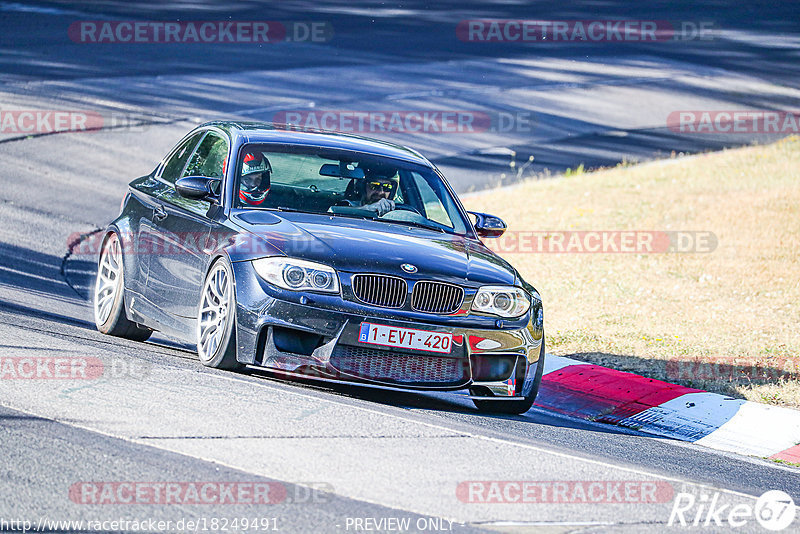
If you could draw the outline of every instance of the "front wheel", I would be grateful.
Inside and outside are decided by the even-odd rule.
[[[544,338],[542,338],[540,353],[539,358],[536,364],[537,367],[535,373],[533,386],[529,394],[522,399],[513,401],[472,399],[474,404],[479,411],[488,413],[509,414],[524,414],[530,409],[535,401],[540,385],[543,373],[545,354],[545,347]]]
[[[138,341],[144,341],[150,337],[152,330],[142,327],[128,319],[125,311],[124,300],[124,271],[121,245],[117,233],[111,233],[105,242],[101,251],[94,291],[94,317],[96,326],[99,331],[106,334]]]
[[[220,258],[212,266],[207,275],[203,286],[198,310],[196,334],[198,355],[203,365],[215,368],[233,370],[241,367],[236,358],[235,313],[235,302],[234,281],[231,268],[226,258]]]

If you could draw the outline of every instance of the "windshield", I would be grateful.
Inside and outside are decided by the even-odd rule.
[[[439,176],[427,167],[392,159],[345,151],[340,151],[317,147],[292,147],[258,144],[247,144],[240,150],[236,178],[236,208],[281,209],[350,217],[362,217],[393,223],[421,226],[451,233],[465,234],[468,230],[454,199]]]

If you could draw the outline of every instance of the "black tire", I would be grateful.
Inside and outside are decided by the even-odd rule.
[[[105,241],[99,259],[93,299],[94,318],[97,329],[105,334],[137,341],[145,341],[151,336],[152,330],[139,325],[128,318],[125,310],[124,299],[124,266],[119,238],[116,233],[111,233]],[[101,299],[105,299],[104,305],[100,306]],[[117,270],[112,272],[115,265]],[[106,261],[112,262],[107,265]]]
[[[540,353],[533,386],[531,393],[523,399],[514,401],[490,400],[471,399],[478,410],[485,413],[508,414],[524,414],[531,408],[536,399],[542,378],[545,358],[545,347],[544,338],[542,338]]]
[[[243,367],[236,359],[237,347],[235,329],[235,311],[236,307],[235,292],[235,285],[231,267],[227,259],[223,257],[215,261],[210,268],[206,276],[202,287],[198,309],[196,330],[197,350],[201,363],[206,366],[219,369],[232,370],[237,370]],[[224,305],[226,309],[222,324],[214,330],[214,337],[220,327],[222,334],[216,342],[209,338],[210,334],[203,331],[204,325],[217,320],[219,311],[214,312],[213,308],[220,309]],[[224,293],[225,299],[220,299],[209,286],[216,283],[215,288],[219,289],[214,277],[218,277],[220,272],[224,273],[227,285],[227,293]]]

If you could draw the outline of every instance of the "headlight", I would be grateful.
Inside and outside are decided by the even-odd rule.
[[[476,312],[490,314],[508,318],[518,317],[526,313],[530,307],[531,303],[529,298],[524,290],[511,286],[483,286],[478,291],[473,300],[471,310]]]
[[[339,293],[339,282],[337,272],[332,268],[322,264],[297,259],[282,257],[269,257],[252,261],[254,269],[265,280],[281,288],[292,290],[298,290],[315,291],[335,293]]]

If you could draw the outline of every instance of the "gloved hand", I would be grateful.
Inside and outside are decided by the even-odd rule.
[[[395,209],[395,205],[394,201],[385,198],[373,203],[362,206],[363,209],[366,209],[371,211],[375,211],[379,217]]]

